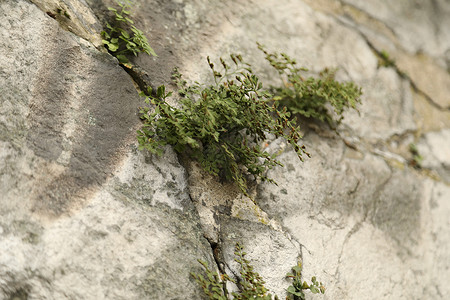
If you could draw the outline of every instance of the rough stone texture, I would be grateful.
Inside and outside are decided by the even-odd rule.
[[[450,7],[447,1],[443,0],[429,1],[392,1],[384,0],[375,2],[360,0],[344,0],[343,2],[352,5],[376,19],[384,23],[389,30],[398,38],[399,43],[403,44],[410,52],[418,52],[422,51],[441,58],[450,48],[450,33],[444,29],[450,27],[450,21],[448,17],[450,13]]]
[[[89,7],[84,0],[44,0],[46,1],[38,0],[32,0],[37,6],[49,16],[54,19],[57,20],[62,28],[72,32],[77,35],[89,41],[100,50],[103,50],[99,47],[102,46],[102,38],[97,33],[102,30],[102,26]]]
[[[423,162],[420,163],[425,167],[433,170],[437,172],[446,182],[450,182],[450,130],[446,129],[438,132],[429,132],[424,135],[420,141],[418,145],[418,150],[423,158]]]
[[[282,231],[274,230],[273,227],[257,222],[253,222],[236,218],[222,217],[220,220],[221,227],[220,236],[220,240],[224,247],[222,248],[226,271],[234,277],[240,272],[240,265],[235,261],[236,255],[234,254],[236,243],[244,243],[246,256],[255,267],[255,271],[263,275],[267,282],[266,287],[278,295],[282,295],[286,287],[289,283],[285,276],[289,270],[282,269],[274,266],[293,266],[297,264],[301,252],[299,244],[288,236]]]
[[[60,28],[59,23],[27,1],[2,1],[0,5],[1,64],[0,71],[1,108],[0,175],[1,204],[0,215],[0,299],[77,299],[141,299],[147,297],[154,299],[199,298],[199,290],[189,276],[189,272],[198,269],[197,257],[212,261],[211,249],[198,225],[198,215],[189,201],[185,173],[171,149],[160,159],[145,157],[134,148],[135,130],[140,125],[136,114],[140,101],[131,79],[110,55],[100,52],[84,40]]]
[[[275,168],[268,173],[279,184],[252,183],[252,200],[240,194],[233,184],[221,182],[204,172],[187,157],[178,157],[169,146],[160,158],[136,150],[135,131],[140,124],[137,112],[141,102],[132,79],[105,50],[99,47],[101,24],[112,19],[106,7],[115,5],[113,0],[55,1],[2,0],[0,8],[0,299],[202,299],[202,291],[189,274],[202,271],[196,259],[202,259],[233,277],[240,273],[233,254],[235,242],[241,242],[256,270],[263,276],[269,289],[282,297],[289,283],[283,276],[300,260],[306,280],[315,275],[327,286],[326,295],[308,295],[308,299],[450,299],[450,187],[449,35],[450,5],[445,0],[429,1],[290,0],[286,1],[135,1],[131,12],[137,27],[143,29],[159,57],[139,56],[133,59],[145,81],[154,86],[169,82],[172,68],[177,65],[188,80],[211,80],[205,57],[227,56],[231,52],[241,52],[268,85],[281,82],[256,47],[257,40],[269,49],[286,52],[315,73],[326,67],[339,67],[338,80],[352,80],[363,87],[364,94],[359,113],[349,112],[335,134],[324,126],[303,124],[305,146],[313,156],[302,164],[283,140],[268,140],[267,151],[280,152],[285,168]],[[414,143],[423,157],[422,169],[414,168],[408,144]],[[396,62],[396,66],[382,67],[379,55],[385,49]]]
[[[131,80],[108,54],[99,52],[84,40],[61,29],[57,23],[33,5],[19,1],[19,5],[13,5],[8,2],[3,2],[2,31],[5,36],[3,43],[7,41],[11,45],[5,45],[3,53],[2,70],[2,119],[2,140],[5,151],[1,153],[7,156],[3,163],[7,165],[3,174],[8,178],[2,181],[7,192],[6,197],[13,202],[20,201],[18,195],[27,189],[27,205],[33,210],[38,210],[47,215],[58,215],[74,206],[80,205],[84,198],[82,194],[103,183],[113,170],[116,157],[125,154],[124,146],[130,141],[130,135],[139,124],[135,114],[139,101]],[[26,43],[30,43],[30,47],[20,47]],[[23,175],[28,176],[27,180],[21,180]],[[113,86],[109,85],[113,81],[118,81]],[[11,43],[7,37],[11,36]]]

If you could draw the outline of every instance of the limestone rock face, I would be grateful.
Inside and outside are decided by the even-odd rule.
[[[117,5],[110,0],[54,1],[1,0],[0,13],[0,299],[203,299],[204,294],[189,272],[203,272],[196,259],[205,260],[211,267],[234,277],[240,273],[233,253],[235,244],[240,241],[256,271],[263,277],[269,290],[283,299],[290,282],[283,276],[300,261],[306,281],[315,275],[327,288],[325,295],[307,295],[308,299],[450,299],[450,253],[450,57],[449,31],[450,5],[447,1],[270,0],[264,1],[133,1],[131,16],[145,33],[159,57],[139,56],[131,60],[140,73],[124,68],[102,46],[100,32],[104,23],[112,19],[106,7]],[[305,144],[312,157],[302,163],[283,140],[270,140],[266,150],[279,153],[284,167],[274,168],[267,174],[279,184],[255,183],[252,192],[253,200],[243,196],[235,186],[206,174],[189,158],[179,156],[168,146],[160,158],[137,150],[136,131],[141,125],[137,111],[143,100],[138,96],[139,85],[169,84],[172,69],[177,65],[188,81],[211,82],[206,56],[216,59],[240,52],[267,85],[281,82],[256,47],[258,41],[270,50],[286,52],[315,73],[326,67],[339,68],[337,79],[354,81],[364,92],[359,112],[348,112],[336,133],[323,126],[303,126]],[[387,66],[381,54],[388,53],[394,63]]]

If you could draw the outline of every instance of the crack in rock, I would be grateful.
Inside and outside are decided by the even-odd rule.
[[[88,5],[84,1],[72,0],[31,0],[36,6],[49,16],[57,21],[63,29],[67,30],[84,39],[90,42],[98,49],[104,49],[100,32],[102,31],[102,27],[98,20]]]
[[[398,76],[408,81],[410,84],[414,92],[424,97],[429,104],[441,111],[450,111],[450,107],[445,107],[441,105],[436,101],[428,94],[420,88],[414,80],[406,73],[399,68],[395,62],[391,66],[396,72]],[[337,22],[343,25],[356,31],[365,41],[369,47],[379,57],[383,57],[384,52],[380,50],[374,45],[363,31],[355,25],[335,16],[332,16]],[[360,13],[366,14],[366,12],[360,10],[359,9]]]

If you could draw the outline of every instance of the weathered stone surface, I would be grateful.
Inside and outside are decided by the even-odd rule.
[[[424,287],[423,292],[424,296],[433,299],[445,299],[450,293],[450,287],[444,283],[450,275],[450,263],[448,258],[450,251],[449,243],[447,242],[450,237],[449,229],[449,218],[450,206],[449,201],[450,189],[448,185],[440,183],[433,183],[429,182],[426,187],[426,196],[423,201],[424,205],[424,211],[422,219],[422,228],[426,229],[422,235],[423,239],[423,247],[420,252],[415,266],[422,266],[424,276],[430,284]]]
[[[103,45],[101,36],[98,33],[103,30],[102,26],[89,7],[84,0],[79,0],[75,1],[71,0],[32,0],[38,7],[48,15],[59,22],[61,27],[91,42],[95,46],[99,48]]]
[[[443,279],[435,280],[436,273],[444,275],[448,271],[436,271],[434,265],[420,263],[424,259],[434,260],[439,258],[428,253],[427,249],[448,248],[439,241],[431,241],[432,229],[426,225],[434,219],[433,214],[448,209],[448,203],[443,198],[448,198],[448,188],[443,184],[436,185],[430,181],[423,183],[421,179],[407,171],[391,170],[383,160],[369,155],[362,160],[344,158],[339,162],[340,168],[336,169],[324,161],[325,157],[315,158],[290,172],[270,172],[276,181],[286,183],[276,188],[265,184],[259,193],[263,210],[270,216],[276,218],[291,235],[293,239],[302,243],[305,277],[316,275],[323,281],[330,283],[325,299],[370,299],[374,298],[389,299],[416,299],[418,294],[428,298],[438,297],[436,286],[445,285]],[[329,170],[324,177],[311,176],[319,164]],[[429,195],[430,188],[444,189],[437,195]],[[292,162],[293,153],[286,153],[284,163]],[[438,209],[432,201],[439,201],[442,206]],[[438,235],[447,236],[449,231],[444,230]]]
[[[15,44],[3,47],[2,56],[2,119],[2,141],[7,157],[3,162],[10,169],[2,174],[7,177],[1,183],[7,185],[5,198],[14,202],[19,201],[16,192],[29,189],[27,205],[33,210],[41,210],[43,214],[57,215],[81,203],[82,194],[103,183],[114,168],[115,157],[125,151],[124,146],[132,138],[133,130],[140,124],[136,118],[136,111],[139,101],[131,80],[108,54],[99,52],[88,43],[74,35],[60,29],[57,23],[33,5],[20,1],[18,5],[8,1],[2,3],[2,12],[9,12],[3,18],[2,32],[11,37]],[[24,48],[19,45],[29,43],[34,46]],[[110,82],[117,80],[117,84],[111,86]],[[52,201],[40,201],[46,199]]]
[[[59,1],[3,0],[0,4],[0,237],[0,299],[201,299],[204,295],[189,273],[201,271],[198,258],[234,277],[240,272],[233,253],[236,242],[241,242],[251,262],[267,283],[267,287],[282,298],[290,282],[283,277],[297,262],[302,262],[305,281],[316,275],[325,285],[328,292],[307,299],[449,299],[450,207],[448,84],[448,4],[444,1],[421,2],[305,0],[245,2],[164,1],[136,0],[130,10],[137,27],[144,30],[159,57],[140,55],[132,60],[140,69],[144,81],[154,86],[169,83],[172,68],[177,65],[188,80],[211,81],[205,56],[217,57],[240,52],[267,85],[282,82],[256,48],[256,41],[266,45],[269,50],[286,52],[315,74],[326,67],[338,67],[338,80],[352,80],[363,87],[364,97],[359,113],[349,112],[336,133],[323,126],[302,125],[305,145],[313,157],[302,163],[283,140],[267,140],[267,151],[280,153],[284,168],[275,168],[267,174],[279,184],[251,183],[253,200],[242,195],[236,187],[204,173],[187,157],[178,157],[169,146],[160,158],[136,150],[135,131],[140,125],[137,113],[141,101],[131,78],[108,53],[98,47],[100,24],[113,19],[106,7],[115,5],[113,0]],[[421,170],[410,167],[409,143],[416,143],[423,158]],[[381,67],[379,53],[386,49],[398,65]]]
[[[343,2],[354,6],[384,23],[394,34],[398,40],[410,53],[425,52],[437,57],[443,57],[445,53],[450,47],[450,33],[446,30],[450,25],[450,21],[448,17],[450,13],[450,6],[448,2],[444,0],[430,1],[407,1],[403,2],[399,1],[394,2],[385,0],[376,2],[360,0],[344,0]]]
[[[169,151],[160,159],[145,157],[134,149],[135,130],[140,124],[136,114],[140,101],[132,81],[109,54],[100,52],[84,40],[60,28],[59,24],[28,1],[3,1],[0,5],[1,64],[0,73],[1,106],[0,179],[1,200],[0,217],[0,299],[77,299],[141,299],[153,294],[152,299],[199,298],[199,289],[190,278],[189,272],[199,269],[196,258],[211,260],[210,249],[198,224],[198,215],[189,201],[185,173],[173,152]]]
[[[425,93],[431,100],[435,104],[440,108],[450,110],[450,97],[448,96],[450,93],[450,73],[443,68],[438,66],[434,60],[424,55],[417,55],[413,57],[405,55],[401,55],[396,59],[399,68],[409,76],[421,91]]]
[[[196,286],[189,279],[189,272],[198,269],[197,257],[207,258],[209,245],[205,243],[195,221],[195,212],[168,209],[165,205],[156,205],[152,207],[138,203],[138,199],[127,196],[115,190],[120,188],[112,185],[111,192],[102,191],[91,199],[90,203],[74,215],[47,224],[31,219],[19,219],[10,215],[2,217],[0,226],[2,232],[1,243],[3,249],[0,255],[0,291],[1,299],[7,299],[22,290],[30,299],[68,299],[72,298],[95,299],[141,299],[154,295],[151,299],[174,299],[184,297],[194,299],[199,297]]]
[[[285,277],[286,273],[291,269],[286,270],[284,266],[295,266],[301,255],[300,245],[296,241],[292,240],[281,231],[274,230],[271,226],[258,222],[254,222],[243,220],[236,218],[222,217],[220,220],[221,227],[220,242],[224,245],[222,250],[226,271],[234,277],[240,273],[240,265],[234,260],[238,257],[234,254],[236,243],[240,243],[244,249],[247,258],[255,267],[255,271],[263,275],[264,279],[267,283],[266,286],[269,290],[278,295],[283,295],[289,282]]]
[[[416,124],[420,128],[425,132],[434,131],[438,131],[450,127],[450,110],[444,110],[437,107],[428,101],[424,95],[414,94],[414,112]]]
[[[360,109],[360,115],[351,117],[344,121],[345,124],[351,126],[359,137],[372,141],[381,140],[385,140],[394,135],[400,135],[408,131],[412,131],[416,129],[416,125],[413,121],[413,102],[410,84],[407,81],[400,78],[393,69],[384,68],[380,68],[368,83],[362,85],[364,93],[363,99],[364,103]],[[369,121],[361,124],[361,119]],[[372,100],[377,99],[377,101]]]
[[[335,15],[341,23],[354,28],[354,30],[362,34],[374,51],[387,53],[400,71],[413,81],[415,88],[426,95],[429,102],[438,107],[448,109],[450,104],[449,91],[450,76],[448,72],[448,48],[448,32],[442,29],[448,18],[443,18],[450,13],[450,6],[444,1],[423,2],[411,1],[405,3],[384,1],[374,2],[353,0],[340,2],[329,0],[312,1],[307,0],[308,3],[317,9]],[[392,14],[396,14],[397,18],[391,18]]]
[[[430,132],[424,135],[418,145],[418,150],[423,159],[421,163],[423,167],[431,169],[436,171],[446,182],[450,182],[450,130],[446,129],[438,132]]]

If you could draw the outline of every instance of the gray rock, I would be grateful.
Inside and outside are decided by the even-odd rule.
[[[448,55],[448,6],[444,1],[420,2],[301,0],[257,2],[135,1],[131,10],[136,26],[144,31],[159,57],[140,55],[131,61],[139,67],[141,79],[154,86],[169,83],[172,68],[178,65],[188,81],[212,82],[205,57],[215,60],[232,52],[242,53],[266,85],[282,83],[255,46],[258,41],[272,51],[285,51],[314,74],[326,67],[338,67],[337,80],[351,80],[362,86],[364,94],[360,112],[346,112],[344,123],[334,132],[319,124],[303,126],[304,143],[313,157],[302,163],[283,140],[267,138],[266,150],[279,153],[285,168],[274,168],[268,173],[279,185],[251,182],[251,199],[240,194],[236,186],[206,174],[186,156],[178,157],[169,146],[159,158],[137,150],[135,131],[141,126],[137,113],[142,102],[132,79],[111,55],[99,46],[101,25],[113,18],[107,9],[115,1],[3,0],[0,9],[0,299],[200,299],[205,296],[189,272],[203,273],[196,259],[205,259],[213,270],[220,270],[237,279],[239,269],[233,253],[236,242],[241,242],[251,262],[264,279],[269,290],[283,298],[290,283],[284,275],[300,261],[305,281],[316,275],[327,289],[325,295],[312,295],[307,299],[449,299],[450,226],[449,152],[447,65]],[[406,145],[415,141],[423,158],[422,171],[408,166],[411,155]],[[378,54],[385,46],[397,61],[397,67],[380,67]]]
[[[450,182],[450,130],[446,129],[438,132],[430,132],[424,135],[417,146],[419,154],[424,160],[420,163],[423,167],[431,169],[437,172],[446,182]]]
[[[437,57],[443,57],[444,53],[450,48],[450,38],[449,33],[446,29],[450,24],[448,17],[450,13],[450,6],[448,2],[444,0],[430,1],[409,1],[405,2],[379,1],[346,0],[342,2],[352,5],[365,12],[374,18],[382,22],[393,32],[400,43],[410,52],[425,52]]]
[[[75,1],[71,0],[32,0],[37,6],[49,16],[57,21],[63,29],[67,30],[89,41],[100,50],[102,45],[102,39],[99,33],[103,30],[103,26],[100,23],[84,0],[79,0]]]
[[[60,28],[58,23],[28,1],[4,1],[0,4],[1,18],[1,95],[0,189],[2,193],[0,213],[0,299],[12,299],[16,297],[31,299],[141,299],[153,294],[152,299],[199,298],[199,289],[190,276],[191,271],[200,269],[196,259],[201,258],[211,261],[210,246],[203,237],[201,229],[198,225],[198,215],[189,201],[185,173],[173,152],[169,151],[162,159],[145,157],[135,149],[135,130],[139,125],[137,109],[141,102],[130,78],[110,55],[100,52],[86,41]]]
[[[229,274],[236,278],[240,276],[241,266],[234,260],[238,257],[234,254],[236,243],[240,243],[247,255],[245,256],[255,268],[255,271],[259,273],[267,284],[265,285],[273,295],[283,295],[287,287],[291,283],[284,276],[291,271],[291,267],[295,266],[301,257],[301,251],[298,243],[292,240],[281,231],[274,230],[272,227],[264,224],[233,218],[224,217],[220,219],[221,228],[220,241],[224,246],[222,250],[225,263],[225,268]]]
[[[107,54],[98,51],[84,40],[59,28],[57,22],[31,4],[21,1],[17,4],[7,1],[2,3],[2,12],[8,12],[2,19],[2,32],[12,37],[11,45],[2,46],[2,93],[2,147],[6,156],[2,184],[7,192],[5,198],[13,202],[20,201],[18,195],[27,195],[27,203],[33,211],[40,211],[44,214],[56,216],[80,204],[81,199],[95,187],[103,184],[115,167],[116,157],[126,151],[124,147],[133,139],[133,131],[140,124],[135,112],[140,102],[129,76],[117,65],[116,60]],[[20,47],[29,42],[33,47]],[[114,81],[118,83],[111,86]]]

